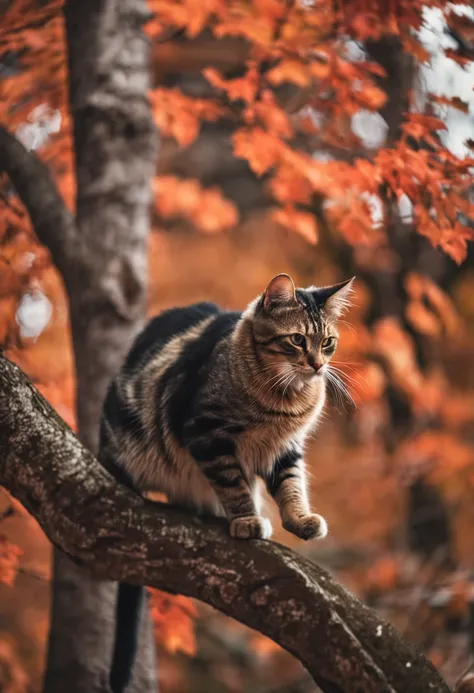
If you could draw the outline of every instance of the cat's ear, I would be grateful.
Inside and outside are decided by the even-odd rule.
[[[263,297],[263,306],[266,311],[278,305],[287,305],[296,302],[295,286],[290,276],[286,274],[279,274],[272,279],[265,290]]]
[[[325,287],[314,289],[312,293],[316,298],[319,305],[324,307],[326,311],[332,318],[337,319],[351,306],[351,296],[353,292],[353,284],[355,277],[352,278],[340,283]]]

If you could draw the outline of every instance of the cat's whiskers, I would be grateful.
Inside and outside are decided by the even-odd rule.
[[[343,370],[331,364],[331,369],[337,373],[341,379],[345,378],[348,382],[347,383],[348,387],[350,385],[355,389],[359,389],[363,392],[365,392],[366,388],[369,384],[366,378],[358,374],[356,379],[347,373]]]
[[[290,386],[298,376],[298,375],[297,371],[296,373],[292,373],[292,376],[287,383],[284,388],[282,394],[282,400],[283,400],[287,391]]]
[[[342,371],[336,367],[329,364],[327,366],[327,372],[331,374],[339,383],[340,387],[346,394],[350,396],[348,385],[344,382],[343,377],[347,377],[349,381],[355,382],[352,378]]]
[[[286,371],[279,380],[275,383],[274,383],[270,389],[270,391],[277,388],[279,386],[283,387],[286,385],[287,381],[292,379],[293,375],[293,372],[290,366]]]
[[[337,408],[345,410],[344,402],[343,401],[338,387],[333,378],[332,374],[326,371],[325,376],[327,384],[329,385],[333,395]]]
[[[345,411],[344,399],[355,407],[357,406],[351,394],[339,375],[332,369],[329,363],[324,374],[331,385],[336,399]]]
[[[347,379],[348,383],[352,384],[353,385],[359,386],[360,383],[353,377],[345,372],[344,370],[330,364],[329,366],[330,370],[337,373],[341,379]]]
[[[356,366],[360,368],[362,364],[360,363],[362,362],[354,361],[343,361],[331,359],[331,364],[335,364],[339,366],[344,366],[350,368],[352,369],[350,370],[357,370]]]
[[[289,373],[289,365],[284,363],[285,367],[284,373],[281,370],[266,380],[257,387],[254,391],[254,396],[256,397],[264,392],[267,394],[274,388],[277,387],[281,380],[283,382]],[[269,389],[268,386],[274,381],[276,381]]]
[[[354,325],[346,320],[340,318],[339,321],[340,324],[345,325],[348,330],[354,333],[356,332],[356,329]]]

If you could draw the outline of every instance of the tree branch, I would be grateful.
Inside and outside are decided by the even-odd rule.
[[[77,234],[73,218],[58,191],[47,166],[40,161],[33,153],[28,151],[18,139],[4,127],[0,125],[0,171],[6,172],[24,205],[31,219],[32,224],[39,241],[48,248],[54,263],[63,276],[67,273],[68,264],[74,253]]]
[[[15,365],[0,355],[0,481],[33,514],[52,541],[80,564],[89,568],[101,579],[123,580],[152,586],[197,598],[270,637],[301,660],[324,691],[331,693],[394,693],[407,690],[411,693],[448,693],[449,689],[431,664],[386,623],[333,580],[327,572],[281,545],[265,541],[242,542],[230,539],[221,521],[206,522],[177,508],[147,501],[116,482],[84,447]]]

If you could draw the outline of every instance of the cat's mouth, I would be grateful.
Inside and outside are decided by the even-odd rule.
[[[319,380],[323,378],[325,374],[326,370],[326,366],[322,365],[317,371],[312,367],[306,367],[301,370],[301,376],[306,382],[314,380]]]

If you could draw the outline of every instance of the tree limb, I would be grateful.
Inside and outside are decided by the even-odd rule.
[[[99,579],[123,580],[147,585],[197,598],[270,637],[298,658],[310,672],[322,690],[331,693],[427,693],[448,693],[449,689],[431,664],[386,623],[333,580],[329,573],[281,545],[265,541],[242,542],[230,539],[221,521],[206,522],[177,508],[149,502],[117,483],[85,448],[18,368],[0,355],[0,482],[33,514],[52,541],[80,564],[89,567]]]
[[[70,261],[74,254],[77,234],[73,218],[57,189],[47,166],[36,157],[33,153],[28,151],[20,141],[8,130],[0,124],[0,171],[6,172],[24,205],[31,219],[34,229],[39,241],[49,249],[52,259],[61,274],[66,275]]]

